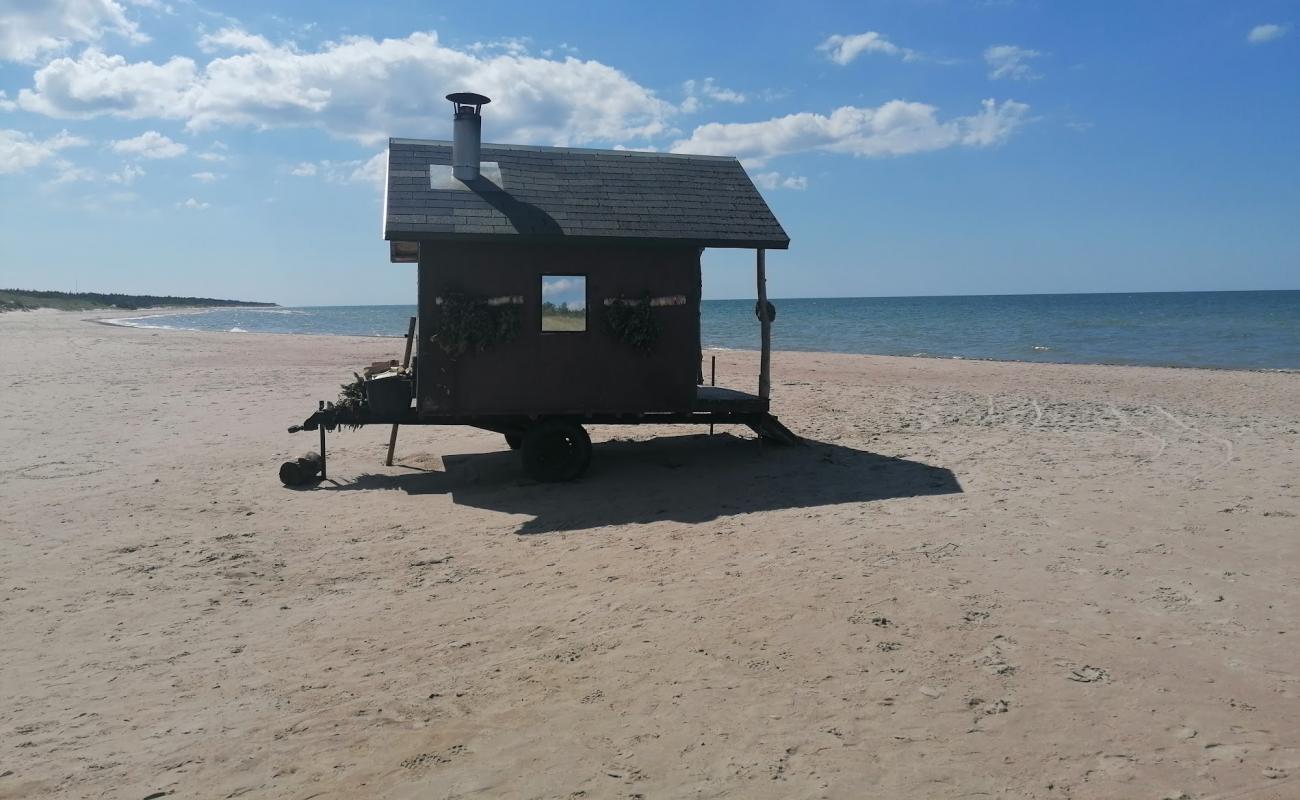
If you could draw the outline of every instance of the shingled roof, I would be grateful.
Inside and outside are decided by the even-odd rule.
[[[466,184],[450,177],[451,143],[444,141],[390,139],[384,218],[384,238],[391,241],[470,240],[512,242],[557,240],[614,243],[651,243],[734,248],[788,248],[789,238],[738,161],[731,157],[510,145],[482,144],[482,177]]]

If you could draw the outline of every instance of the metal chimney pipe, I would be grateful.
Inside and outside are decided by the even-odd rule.
[[[491,101],[485,96],[473,93],[462,92],[447,95],[446,99],[452,102],[455,109],[453,121],[452,165],[454,178],[465,182],[477,179],[480,175],[481,123],[481,107]]]

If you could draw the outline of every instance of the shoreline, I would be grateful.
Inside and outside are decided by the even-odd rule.
[[[858,356],[980,363],[1099,367],[1141,368],[1271,374],[1300,374],[1300,366],[1289,368],[1210,366],[1144,363],[1084,362],[981,357],[853,352],[829,350],[806,350],[774,349],[773,353],[817,355]],[[373,340],[404,339],[404,334],[375,334],[368,336],[352,334],[295,332],[230,330],[226,331],[124,324],[113,319],[97,317],[85,320],[117,328],[210,334],[266,335],[279,336],[333,337],[369,341]],[[147,319],[182,314],[189,314],[228,310],[232,307],[212,307],[169,311],[117,319]],[[706,346],[703,352],[757,353],[759,349]],[[93,314],[105,312],[56,311],[57,313],[78,314]],[[238,308],[258,308],[249,306],[242,306]]]

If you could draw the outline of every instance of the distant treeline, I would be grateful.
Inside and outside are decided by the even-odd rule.
[[[86,310],[102,308],[114,308],[128,310],[159,307],[176,307],[275,306],[275,303],[253,302],[212,298],[139,295],[112,293],[41,291],[10,289],[0,289],[0,311],[34,310],[40,308],[50,308],[64,310]]]
[[[542,312],[543,316],[561,316],[565,315],[580,316],[585,316],[586,312],[585,307],[571,307],[567,302],[563,302],[558,305],[550,301],[544,301],[542,304]]]

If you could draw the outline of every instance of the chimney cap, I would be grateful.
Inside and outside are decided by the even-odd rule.
[[[471,110],[465,106],[473,106],[473,112],[477,114],[482,106],[491,102],[489,98],[480,94],[469,92],[458,92],[449,94],[445,98],[454,104],[457,112],[466,111]]]

